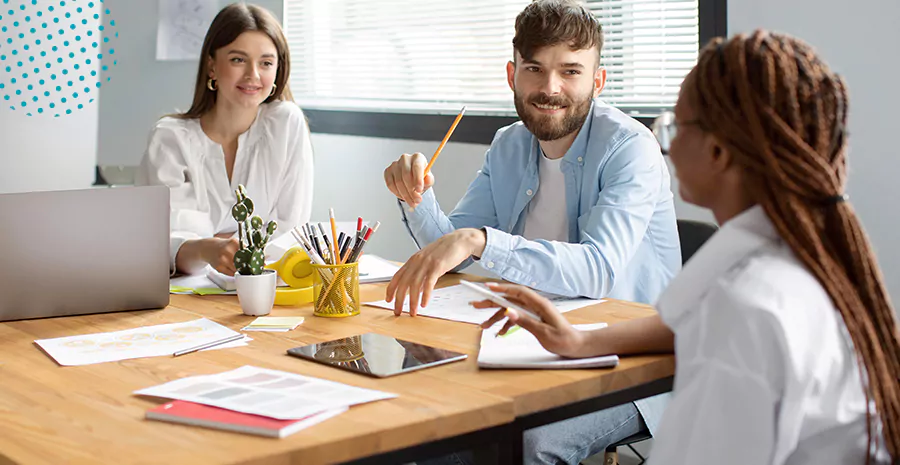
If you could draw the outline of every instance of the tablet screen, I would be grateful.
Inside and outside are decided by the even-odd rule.
[[[290,349],[288,354],[375,377],[385,377],[419,369],[465,359],[465,354],[415,343],[376,333],[369,333]]]

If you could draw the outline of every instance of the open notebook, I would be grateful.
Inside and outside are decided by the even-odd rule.
[[[612,355],[579,359],[569,359],[553,354],[542,347],[537,339],[529,332],[519,327],[514,327],[504,336],[495,336],[502,327],[503,320],[490,328],[482,330],[481,343],[478,359],[478,366],[482,368],[505,369],[566,369],[589,368],[614,367],[618,364],[618,356]],[[574,325],[579,330],[591,330],[606,327],[606,323]]]

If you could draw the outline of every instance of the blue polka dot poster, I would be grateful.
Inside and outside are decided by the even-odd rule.
[[[110,70],[118,63],[114,44],[119,34],[116,22],[110,11],[101,0],[0,0],[0,107],[28,116],[64,117],[95,103],[101,88],[112,81]]]

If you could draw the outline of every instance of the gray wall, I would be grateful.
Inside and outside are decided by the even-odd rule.
[[[137,165],[146,147],[148,133],[156,121],[162,116],[179,110],[184,111],[189,108],[193,97],[193,88],[199,61],[156,61],[157,14],[159,5],[158,0],[106,0],[104,5],[112,11],[123,28],[119,38],[120,59],[114,71],[118,85],[103,88],[101,92],[99,116],[99,142],[96,160],[99,165]],[[255,4],[269,9],[281,20],[283,12],[282,0],[253,0]],[[233,2],[225,0],[218,0],[221,7]]]
[[[900,243],[896,240],[900,225],[900,193],[895,189],[900,168],[896,128],[898,120],[895,109],[900,108],[900,91],[895,83],[900,71],[896,48],[900,41],[900,3],[896,0],[859,0],[849,3],[841,0],[728,0],[729,33],[749,32],[756,28],[764,28],[791,33],[814,45],[834,70],[843,75],[848,84],[851,99],[849,128],[850,136],[850,163],[849,192],[851,199],[873,242],[891,294],[895,300],[900,299]]]
[[[848,14],[846,2],[834,0],[728,0],[730,33],[762,27],[793,33],[816,45],[831,65],[847,78],[852,96],[850,195],[876,247],[892,295],[900,297],[900,246],[892,238],[900,228],[900,216],[895,213],[898,196],[892,185],[894,173],[900,172],[900,162],[891,133],[895,107],[900,107],[900,94],[892,80],[900,73],[900,65],[891,53],[881,53],[900,43],[900,3],[893,0],[862,0],[852,3],[853,14]],[[155,62],[156,1],[106,0],[127,25],[119,46],[123,51],[115,77],[129,85],[104,88],[101,93],[99,159],[104,164],[136,165],[144,149],[148,130],[160,115],[189,105],[196,63]],[[383,221],[384,228],[372,245],[372,252],[402,261],[415,250],[399,222],[395,204],[383,186],[381,172],[386,165],[402,153],[414,151],[432,152],[438,143],[318,134],[312,135],[316,154],[316,177],[314,219],[326,218],[328,207],[334,207],[340,219],[349,220],[360,214]],[[445,209],[451,209],[480,165],[486,145],[449,143],[436,167],[436,192]],[[711,220],[711,214],[677,200],[678,217]],[[266,0],[260,3],[281,15],[281,0]],[[339,184],[332,181],[352,176],[353,182]]]

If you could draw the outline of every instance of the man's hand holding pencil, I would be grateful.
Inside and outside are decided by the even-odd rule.
[[[481,229],[463,228],[447,234],[423,248],[409,259],[394,276],[388,286],[385,299],[395,304],[395,315],[401,315],[404,303],[408,298],[411,316],[416,316],[418,308],[426,306],[439,277],[451,270],[471,256],[481,256],[486,244],[486,233]],[[465,113],[466,107],[463,107],[428,163],[422,153],[404,154],[384,171],[384,176],[387,187],[393,194],[413,208],[417,207],[422,201],[422,194],[435,183],[430,170]]]
[[[404,154],[384,170],[384,178],[387,187],[394,195],[414,208],[422,201],[422,194],[434,185],[434,177],[430,170],[465,113],[466,107],[463,107],[455,119],[430,161],[427,161],[422,153]]]
[[[422,194],[434,185],[434,174],[425,171],[428,161],[422,153],[404,154],[397,160],[387,167],[384,172],[385,183],[389,190],[398,198],[414,208],[422,201]]]

